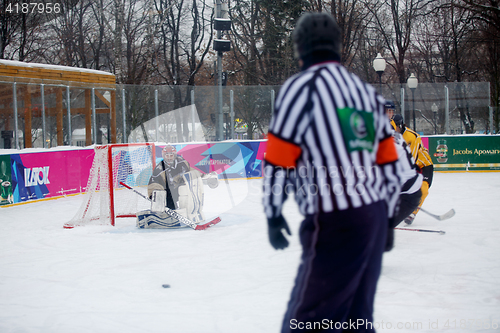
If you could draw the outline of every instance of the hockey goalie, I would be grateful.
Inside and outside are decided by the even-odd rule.
[[[158,163],[154,169],[148,185],[148,195],[151,200],[151,209],[143,211],[137,213],[137,227],[142,228],[178,228],[186,226],[178,220],[165,212],[165,208],[175,210],[181,215],[187,218],[197,224],[203,223],[205,219],[203,214],[204,194],[204,180],[210,188],[214,188],[218,186],[218,179],[216,173],[203,174],[199,171],[191,168],[189,163],[181,156],[177,154],[175,147],[168,145],[162,149],[163,160]]]

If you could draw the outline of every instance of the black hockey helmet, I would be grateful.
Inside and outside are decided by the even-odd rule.
[[[395,109],[395,105],[393,101],[391,100],[387,100],[384,106],[385,110],[392,109],[394,110]]]
[[[396,126],[401,127],[403,124],[403,119],[401,115],[399,114],[395,114],[392,118],[392,119],[394,122]]]
[[[405,129],[406,129],[404,124],[403,122],[403,118],[400,114],[396,114],[392,116],[391,120],[391,124],[396,131],[398,128],[400,133],[404,133]]]
[[[340,58],[341,52],[341,31],[334,18],[330,14],[322,12],[318,13],[309,12],[303,14],[299,19],[293,32],[292,37],[294,45],[295,57],[301,58],[315,51],[330,51]]]
[[[389,100],[388,99],[384,105],[384,109],[385,113],[389,119],[392,119],[393,115],[394,117],[395,110],[395,106],[393,102],[394,101]]]

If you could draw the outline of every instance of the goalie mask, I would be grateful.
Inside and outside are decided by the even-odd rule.
[[[177,153],[176,148],[170,145],[167,145],[167,146],[163,148],[162,153],[163,158],[166,163],[168,164],[172,164],[175,160],[177,157]]]

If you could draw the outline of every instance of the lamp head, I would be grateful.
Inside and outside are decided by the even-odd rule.
[[[381,73],[385,71],[386,66],[386,62],[384,58],[381,55],[381,53],[378,53],[376,58],[374,59],[373,63],[373,67],[377,73]]]
[[[409,78],[408,77],[407,84],[408,88],[412,89],[416,89],[418,85],[418,80],[413,73],[412,73]]]

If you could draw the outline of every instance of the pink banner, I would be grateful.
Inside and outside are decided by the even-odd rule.
[[[93,149],[83,149],[74,151],[59,151],[11,155],[14,201],[19,202],[84,192],[86,186],[94,155]]]

